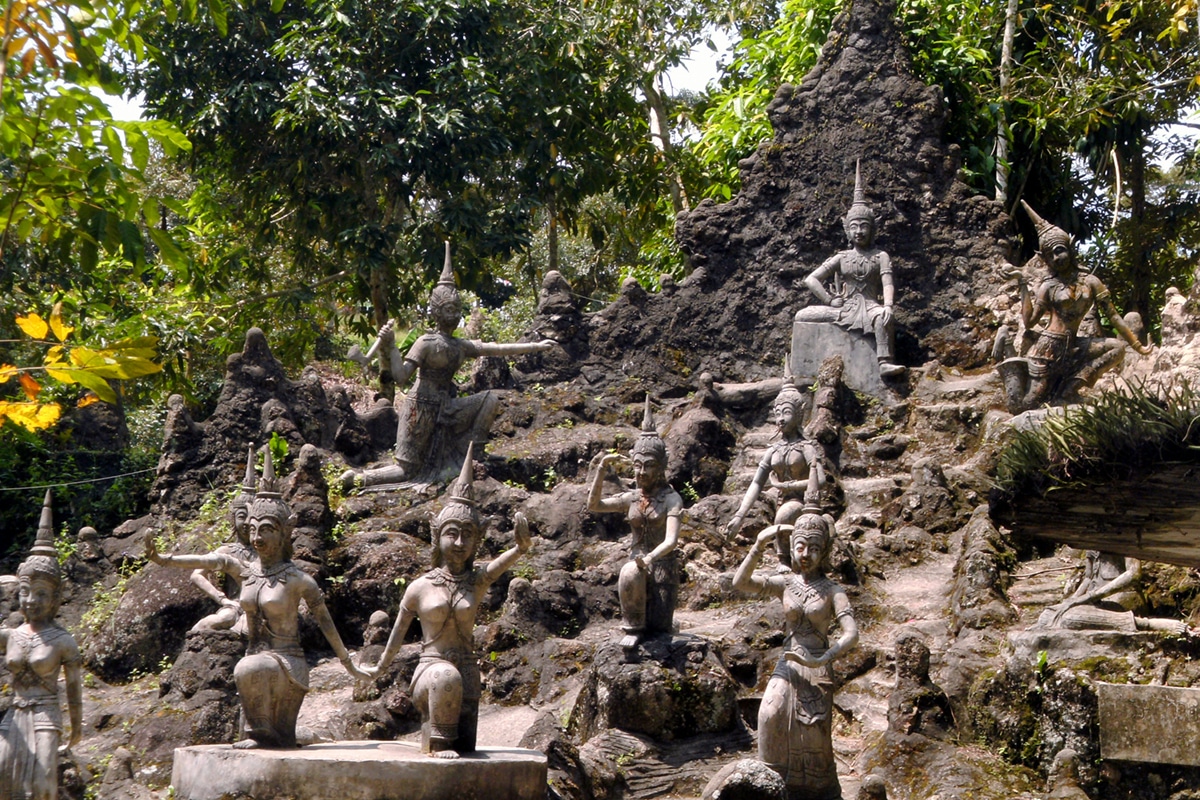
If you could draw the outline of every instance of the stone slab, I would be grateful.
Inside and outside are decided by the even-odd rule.
[[[1156,685],[1129,685],[1097,683],[1101,755],[1103,759],[1194,766],[1200,766],[1200,689],[1181,688]]]
[[[543,753],[529,749],[486,747],[457,759],[437,759],[421,753],[416,743],[363,741],[324,743],[293,750],[236,750],[229,745],[208,745],[176,748],[172,773],[173,796],[179,800],[401,800],[544,800],[547,789],[547,759]]]
[[[892,394],[880,376],[873,337],[845,330],[832,323],[794,322],[790,360],[791,370],[797,386],[806,386],[814,380],[824,359],[834,355],[840,355],[844,363],[843,381],[850,389],[883,399]]]

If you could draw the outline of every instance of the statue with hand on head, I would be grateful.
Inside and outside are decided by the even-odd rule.
[[[400,404],[394,465],[359,471],[348,471],[342,475],[343,484],[349,489],[359,482],[366,486],[437,478],[440,471],[461,461],[463,451],[453,452],[454,443],[485,443],[499,408],[499,395],[491,390],[460,397],[453,377],[466,360],[486,356],[513,356],[544,351],[556,345],[548,339],[537,342],[503,344],[453,337],[462,319],[462,305],[450,259],[450,245],[447,241],[443,272],[430,297],[428,310],[436,329],[420,336],[405,354],[395,346],[394,320],[386,323],[379,332],[380,346],[387,355],[395,385],[403,389],[415,373],[416,382]]]
[[[856,162],[854,200],[842,222],[851,248],[840,252],[829,258],[805,278],[805,284],[820,303],[802,308],[795,316],[795,322],[833,323],[850,331],[860,331],[874,336],[880,375],[884,377],[896,376],[905,372],[905,368],[895,363],[895,323],[893,309],[895,291],[891,261],[887,253],[875,246],[877,220],[873,209],[866,203],[859,170]]]
[[[821,459],[824,450],[819,443],[807,438],[803,431],[805,398],[792,381],[790,372],[785,372],[783,385],[773,404],[772,419],[777,426],[782,440],[770,446],[764,455],[738,509],[725,527],[726,536],[732,537],[738,533],[748,512],[765,487],[778,493],[778,505],[774,520],[775,525],[793,524],[805,506],[818,505],[826,474]]]
[[[760,760],[780,773],[792,795],[819,800],[840,800],[841,795],[832,743],[833,679],[830,664],[858,644],[858,632],[846,592],[826,576],[826,564],[832,545],[833,519],[809,507],[792,526],[774,525],[763,530],[736,571],[732,583],[734,590],[747,594],[781,598],[787,625],[783,654],[768,684],[760,706],[758,722]],[[764,577],[753,573],[767,546],[784,534],[789,534],[786,559],[781,559],[791,571]],[[836,623],[841,631],[840,637],[831,643],[829,634]]]
[[[527,518],[518,512],[514,519],[515,545],[481,568],[474,561],[483,533],[481,519],[473,496],[473,447],[469,447],[459,480],[451,491],[446,505],[433,520],[433,569],[412,582],[403,594],[398,615],[377,665],[359,667],[364,674],[372,678],[388,668],[399,652],[405,636],[414,619],[421,623],[421,657],[411,682],[411,696],[422,718],[421,750],[439,758],[454,758],[475,751],[481,686],[479,660],[474,647],[474,627],[479,605],[489,587],[531,547]]]
[[[191,582],[206,595],[218,603],[218,610],[200,620],[192,627],[192,631],[230,630],[245,635],[245,617],[238,599],[241,587],[240,580],[236,575],[197,568],[190,577]],[[239,494],[234,497],[230,507],[230,520],[235,540],[218,546],[215,552],[227,554],[241,562],[248,562],[255,556],[250,542],[248,518],[250,504],[254,499],[257,487],[257,474],[255,468],[255,449],[252,443],[249,447],[244,480]]]
[[[635,648],[646,635],[671,632],[679,582],[679,570],[674,552],[679,540],[682,499],[666,480],[667,456],[665,444],[655,430],[648,394],[645,401],[642,431],[633,447],[632,459],[636,488],[610,497],[602,497],[603,482],[621,456],[614,453],[604,455],[591,483],[588,504],[589,511],[601,513],[626,513],[632,530],[631,559],[621,568],[618,579],[618,592],[625,633],[620,645],[627,650]]]
[[[243,561],[226,552],[215,552],[205,555],[160,555],[151,536],[146,536],[146,555],[151,561],[164,566],[218,570],[241,580],[239,602],[246,617],[248,640],[247,654],[235,665],[234,676],[243,711],[244,737],[234,748],[297,748],[296,724],[300,708],[308,689],[308,665],[299,639],[299,606],[303,600],[340,662],[353,677],[364,677],[351,660],[330,615],[316,581],[293,563],[291,536],[294,519],[277,486],[271,455],[268,449],[257,495],[249,507],[248,520],[253,557]]]
[[[62,716],[58,692],[59,673],[64,674],[71,731],[67,747],[77,744],[81,736],[82,714],[82,671],[80,650],[73,636],[55,622],[60,600],[61,576],[54,544],[51,493],[47,490],[34,546],[18,568],[19,602],[25,621],[16,628],[0,629],[0,645],[4,650],[6,666],[12,677],[13,703],[0,722],[0,798],[29,798],[33,800],[54,800],[57,796],[59,742],[63,731]]]

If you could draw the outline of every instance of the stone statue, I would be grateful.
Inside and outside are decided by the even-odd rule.
[[[620,646],[631,651],[648,635],[671,632],[679,582],[678,568],[674,551],[678,543],[683,500],[666,480],[667,456],[665,444],[655,430],[648,394],[643,419],[643,429],[631,452],[636,488],[610,497],[601,497],[604,478],[613,472],[613,464],[624,457],[613,453],[604,455],[591,484],[587,508],[594,513],[627,513],[632,531],[631,559],[621,568],[618,580],[618,592],[625,634]]]
[[[841,795],[832,743],[833,679],[830,663],[857,645],[858,631],[845,590],[826,577],[825,563],[832,547],[833,519],[810,508],[791,526],[770,526],[762,531],[733,576],[733,589],[746,594],[781,598],[788,625],[783,654],[768,684],[759,709],[759,758],[783,775],[791,795],[813,800],[840,800]],[[761,577],[753,573],[767,545],[781,532],[789,532],[790,572]],[[829,633],[835,622],[841,629],[840,638],[830,644]]]
[[[851,248],[829,258],[805,278],[805,284],[821,304],[804,307],[795,316],[795,322],[832,323],[851,331],[860,331],[874,336],[880,376],[887,377],[903,374],[905,368],[894,363],[895,341],[893,307],[895,290],[890,259],[886,252],[875,247],[876,219],[874,211],[866,202],[859,169],[856,162],[854,200],[842,222]]]
[[[394,465],[344,473],[341,479],[348,490],[360,482],[367,486],[412,481],[424,477],[436,480],[446,468],[460,462],[463,454],[454,450],[456,443],[485,443],[499,406],[499,397],[494,391],[485,391],[460,398],[453,376],[466,360],[484,356],[513,356],[548,350],[556,344],[551,340],[528,343],[499,344],[453,337],[462,317],[462,307],[450,259],[450,246],[447,241],[444,269],[430,297],[429,312],[437,329],[418,338],[406,354],[401,354],[394,342],[393,322],[389,321],[380,330],[381,347],[389,355],[390,371],[397,387],[403,388],[416,372],[417,380],[400,405]]]
[[[399,613],[377,665],[360,667],[363,673],[372,678],[387,668],[399,652],[413,619],[420,622],[422,634],[421,657],[411,683],[411,696],[422,718],[421,750],[439,758],[452,758],[475,751],[481,681],[473,634],[478,607],[488,588],[532,546],[525,515],[515,514],[514,546],[483,567],[477,567],[473,562],[484,531],[472,491],[473,450],[469,446],[460,477],[446,504],[433,521],[433,569],[411,583],[401,599]]]
[[[1079,766],[1077,753],[1072,748],[1064,748],[1055,755],[1048,774],[1046,800],[1089,800],[1088,794],[1081,788],[1079,780]]]
[[[241,635],[245,635],[245,616],[238,600],[241,590],[241,583],[236,575],[196,569],[190,577],[191,582],[206,595],[218,603],[219,610],[199,620],[190,631],[232,630]],[[257,485],[257,476],[255,468],[255,449],[252,443],[248,451],[246,471],[241,489],[230,504],[230,519],[235,540],[219,546],[215,552],[227,554],[243,563],[250,563],[254,554],[250,541],[248,520],[249,506],[255,496]],[[220,589],[214,582],[221,584]]]
[[[73,636],[55,622],[60,600],[61,575],[55,550],[50,491],[47,490],[34,546],[18,569],[19,601],[24,623],[13,629],[0,629],[0,644],[4,649],[6,666],[11,674],[13,700],[0,725],[0,798],[29,798],[33,800],[55,800],[58,790],[58,754],[63,725],[57,685],[60,671],[64,674],[71,731],[67,747],[77,744],[81,736],[82,708],[82,672],[80,651]]]
[[[738,509],[725,527],[726,534],[731,537],[739,532],[746,515],[766,485],[777,494],[777,508],[774,520],[775,525],[792,525],[805,507],[818,505],[825,476],[822,460],[823,448],[819,443],[806,437],[802,428],[805,398],[792,382],[790,375],[785,375],[784,382],[773,404],[772,419],[777,426],[782,440],[770,446],[764,455]]]
[[[1115,554],[1088,550],[1085,555],[1083,573],[1077,586],[1063,601],[1044,610],[1034,627],[1039,628],[1061,628],[1077,630],[1112,630],[1130,632],[1141,630],[1159,630],[1185,636],[1191,632],[1186,623],[1176,620],[1136,616],[1133,609],[1139,608],[1143,603],[1134,586],[1141,575],[1140,561]]]
[[[365,677],[354,665],[336,629],[315,580],[292,563],[291,529],[295,521],[277,486],[271,455],[267,450],[261,482],[248,514],[253,556],[246,561],[220,550],[206,555],[160,555],[151,536],[146,537],[146,556],[157,564],[183,568],[218,570],[241,580],[239,602],[244,613],[249,643],[246,655],[235,665],[234,676],[243,711],[244,738],[233,747],[296,748],[296,722],[308,685],[308,666],[299,639],[299,605],[303,600],[340,662],[353,677]]]
[[[1004,383],[1007,404],[1011,413],[1019,413],[1058,399],[1074,399],[1080,389],[1092,385],[1101,375],[1120,366],[1124,357],[1124,345],[1114,338],[1078,336],[1080,324],[1094,306],[1098,306],[1118,333],[1140,354],[1150,354],[1152,347],[1140,343],[1111,301],[1108,289],[1096,275],[1079,272],[1073,242],[1066,232],[1041,218],[1022,200],[1021,205],[1037,226],[1039,241],[1039,258],[1050,271],[1031,296],[1022,273],[1017,276],[1021,287],[1021,316],[1030,344],[1023,340],[1017,350],[1019,356],[1005,360],[996,366]],[[1047,313],[1050,319],[1045,328],[1032,332]],[[1008,348],[997,345],[997,353]]]

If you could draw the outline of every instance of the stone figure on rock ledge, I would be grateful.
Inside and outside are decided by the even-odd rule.
[[[13,629],[0,629],[0,643],[5,655],[5,665],[11,675],[12,704],[0,722],[0,798],[28,798],[32,800],[53,800],[57,797],[59,743],[63,730],[57,683],[60,673],[64,675],[71,730],[67,747],[78,744],[82,730],[82,671],[80,650],[73,636],[55,621],[59,606],[62,579],[55,548],[50,494],[47,490],[34,546],[18,569],[16,578],[5,576],[0,581],[19,584],[18,595],[24,623]]]
[[[459,480],[452,489],[447,504],[433,520],[433,569],[411,583],[403,595],[397,619],[377,665],[360,667],[371,678],[386,670],[398,654],[414,618],[421,624],[421,656],[411,682],[411,695],[422,719],[421,750],[441,759],[475,751],[481,684],[479,662],[474,645],[474,625],[480,602],[490,586],[532,546],[525,515],[515,514],[514,536],[516,545],[480,568],[473,562],[482,537],[482,523],[472,490],[473,447],[469,447]]]
[[[232,574],[196,568],[190,578],[191,582],[206,595],[218,603],[219,610],[199,620],[190,631],[230,630],[243,636],[246,632],[245,617],[238,599],[241,591],[240,577]],[[227,554],[242,563],[247,563],[255,556],[251,543],[248,517],[250,504],[255,497],[257,486],[257,475],[255,467],[255,449],[252,443],[248,449],[246,470],[241,490],[233,499],[230,506],[230,521],[234,536],[234,541],[219,546],[214,552]]]
[[[654,427],[649,395],[645,402],[642,431],[632,449],[632,462],[636,488],[610,497],[602,497],[604,479],[614,471],[613,464],[624,457],[614,453],[604,455],[591,483],[588,504],[589,511],[600,513],[627,513],[632,533],[631,559],[622,567],[618,579],[618,592],[625,634],[620,645],[630,652],[648,635],[671,632],[679,584],[679,570],[674,552],[679,540],[682,499],[666,480],[667,458],[666,446]]]
[[[1141,575],[1140,561],[1115,554],[1088,550],[1084,557],[1083,571],[1077,585],[1063,601],[1046,609],[1035,624],[1034,628],[1059,628],[1075,630],[1099,630],[1133,632],[1140,630],[1157,630],[1184,636],[1191,632],[1187,624],[1179,620],[1143,617],[1134,614],[1143,604],[1136,587]]]
[[[826,565],[833,542],[833,518],[809,507],[792,526],[770,526],[762,531],[734,575],[732,587],[745,594],[781,598],[787,627],[783,654],[767,686],[758,712],[759,758],[783,776],[790,796],[814,800],[842,800],[832,742],[833,682],[831,663],[857,645],[858,631],[846,592],[826,576]],[[790,572],[763,577],[753,573],[765,550],[780,533],[788,533]],[[836,622],[841,636],[831,643],[830,632]]]
[[[220,550],[206,555],[163,555],[157,552],[152,535],[145,538],[146,556],[156,564],[182,568],[217,570],[241,580],[239,602],[244,613],[249,642],[246,655],[235,666],[234,677],[242,707],[245,737],[233,747],[296,748],[296,724],[300,708],[308,689],[308,665],[299,638],[299,605],[303,601],[340,662],[353,677],[366,677],[355,667],[326,607],[323,596],[315,581],[292,562],[291,533],[295,518],[281,496],[268,449],[257,495],[249,507],[248,517],[253,556],[246,561]]]
[[[429,314],[437,329],[420,336],[405,355],[396,346],[392,320],[380,329],[380,346],[387,355],[395,385],[402,389],[416,373],[416,382],[400,403],[394,465],[344,473],[341,479],[347,490],[358,484],[369,486],[438,479],[461,464],[467,442],[485,443],[501,400],[495,391],[486,391],[461,397],[453,377],[466,360],[484,356],[514,356],[548,350],[556,344],[551,340],[525,343],[501,344],[453,337],[462,319],[462,303],[456,285],[447,241],[443,272],[430,297]]]
[[[782,440],[770,446],[764,455],[738,509],[725,526],[726,535],[732,537],[739,532],[746,516],[764,488],[773,491],[776,508],[774,523],[778,525],[792,525],[806,506],[818,506],[825,481],[824,450],[820,443],[807,437],[803,425],[804,421],[805,397],[794,385],[790,371],[785,371],[784,382],[772,406],[772,420],[777,426]]]
[[[1063,230],[1045,221],[1022,200],[1022,206],[1037,226],[1039,241],[1039,258],[1050,272],[1031,295],[1022,272],[1017,275],[1021,290],[1021,315],[1026,334],[1016,347],[1017,357],[1005,359],[996,367],[1003,381],[1008,409],[1015,414],[1058,400],[1074,401],[1082,388],[1092,386],[1101,375],[1120,366],[1124,358],[1124,344],[1115,338],[1078,336],[1080,323],[1096,305],[1125,341],[1141,354],[1150,354],[1152,347],[1141,344],[1112,303],[1108,289],[1097,276],[1079,270],[1072,238]],[[1034,327],[1048,314],[1049,324],[1035,332]],[[1008,347],[998,341],[996,351],[1001,353]]]
[[[851,248],[838,253],[828,259],[805,278],[805,284],[820,303],[802,308],[795,316],[796,323],[832,323],[850,331],[859,331],[874,337],[879,373],[884,378],[904,374],[905,368],[895,363],[895,323],[893,311],[895,291],[891,262],[887,253],[875,246],[877,220],[874,211],[866,202],[859,169],[856,163],[854,200],[842,222]]]

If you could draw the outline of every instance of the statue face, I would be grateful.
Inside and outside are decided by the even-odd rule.
[[[800,412],[799,407],[794,403],[785,401],[775,403],[772,412],[772,417],[779,430],[786,435],[793,433],[797,430],[800,420]]]
[[[248,517],[248,507],[241,505],[234,507],[231,514],[233,530],[237,539],[245,544],[249,544],[248,537],[249,532]]]
[[[1075,265],[1074,253],[1070,247],[1064,243],[1056,243],[1051,250],[1050,259],[1050,267],[1056,273],[1061,274],[1065,272],[1069,272]]]
[[[445,330],[452,331],[458,327],[461,321],[462,315],[461,302],[446,302],[432,308],[432,317],[439,330]]]
[[[846,232],[850,243],[856,247],[863,248],[871,247],[875,235],[874,224],[868,219],[860,218],[847,221],[846,226]]]
[[[638,487],[643,490],[655,489],[662,484],[665,478],[663,466],[650,454],[635,454],[633,458],[633,467],[635,480]]]
[[[57,612],[57,588],[52,581],[34,576],[30,581],[21,580],[18,596],[20,608],[28,623],[38,624],[51,621]]]
[[[439,532],[438,545],[442,557],[442,561],[451,572],[456,573],[463,571],[468,563],[474,558],[478,544],[478,533],[473,525],[456,520],[448,520],[442,526]]]
[[[281,560],[283,551],[283,540],[284,532],[279,522],[271,516],[261,518],[251,518],[249,522],[251,544],[263,563],[274,563]]]
[[[792,564],[800,573],[809,574],[815,572],[819,568],[825,541],[825,534],[823,530],[807,529],[802,529],[800,533],[792,538],[790,545],[792,550],[791,555]]]

